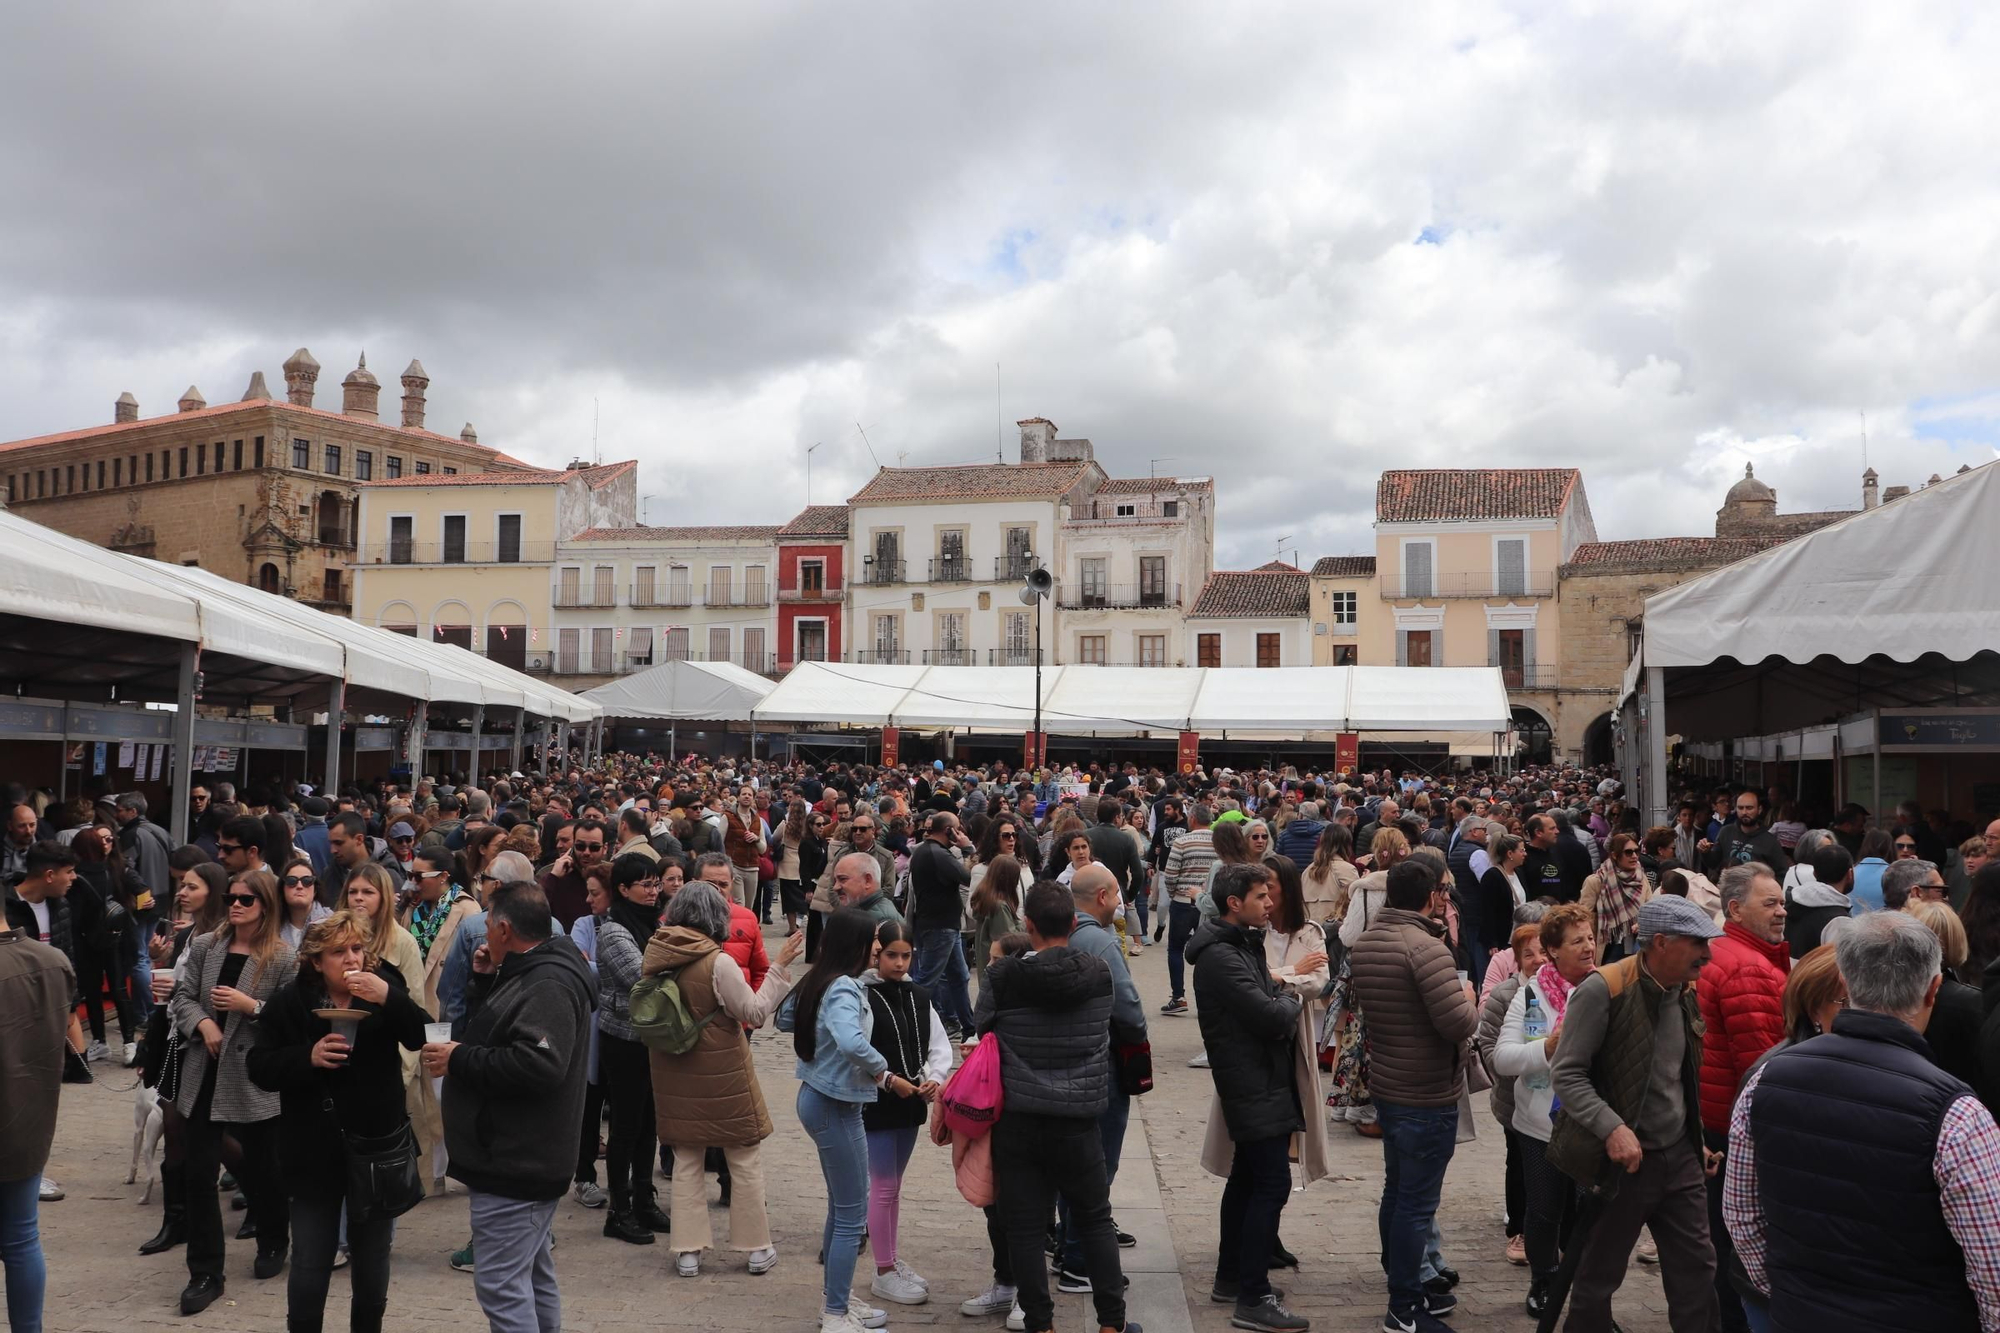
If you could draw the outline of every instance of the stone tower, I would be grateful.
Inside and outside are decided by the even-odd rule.
[[[207,405],[198,387],[191,385],[179,400],[177,406],[180,412],[185,413],[204,409]]]
[[[403,388],[401,425],[406,428],[423,429],[425,421],[425,393],[429,380],[419,360],[413,359],[400,378]]]
[[[378,419],[379,382],[367,368],[363,351],[356,369],[349,374],[343,382],[343,414],[374,421]]]
[[[114,423],[136,422],[139,418],[139,405],[134,395],[127,391],[121,393],[114,404]]]
[[[283,363],[283,371],[287,386],[288,402],[295,406],[309,407],[313,405],[316,382],[321,366],[308,350],[302,347]]]

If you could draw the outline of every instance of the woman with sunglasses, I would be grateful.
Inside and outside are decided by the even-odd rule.
[[[283,903],[280,925],[280,934],[285,943],[296,951],[303,939],[305,931],[313,924],[331,915],[331,909],[319,902],[317,896],[318,881],[310,856],[296,853],[284,867],[278,879]]]
[[[782,909],[786,918],[788,934],[798,931],[798,918],[808,910],[808,899],[802,885],[808,881],[804,864],[804,847],[812,832],[813,818],[806,803],[796,798],[789,803],[786,818],[778,833],[779,848],[776,869]],[[824,845],[822,841],[820,855],[823,869]]]
[[[443,969],[461,925],[479,911],[469,894],[451,880],[455,857],[443,847],[424,847],[416,851],[411,874],[399,896],[398,924],[410,934],[423,961],[420,974],[407,977],[412,999],[429,1014],[441,1014],[439,990]],[[428,1159],[433,1194],[444,1194],[446,1164],[441,1113],[442,1076],[433,1079],[418,1072],[411,1082],[407,1108],[423,1158]]]
[[[184,1171],[188,1232],[187,1259],[190,1281],[181,1294],[181,1313],[191,1316],[209,1307],[224,1291],[224,1245],[217,1183],[224,1133],[234,1136],[244,1151],[237,1173],[256,1221],[258,1252],[253,1271],[262,1280],[283,1270],[290,1236],[286,1196],[277,1179],[274,1128],[279,1111],[278,1096],[252,1084],[244,1067],[254,1025],[266,1002],[295,977],[297,957],[279,935],[281,909],[276,877],[262,870],[237,876],[227,887],[227,920],[213,932],[191,942],[168,1005],[182,1040],[176,1108],[188,1125],[188,1155]]]
[[[1579,903],[1592,914],[1596,938],[1604,951],[1599,963],[1607,965],[1637,950],[1638,909],[1653,895],[1653,888],[1641,868],[1639,843],[1629,833],[1612,834],[1603,865],[1584,881]]]

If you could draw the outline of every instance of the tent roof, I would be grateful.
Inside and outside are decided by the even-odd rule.
[[[746,721],[752,718],[752,709],[774,690],[773,682],[732,663],[671,660],[583,693],[583,697],[601,706],[608,717],[704,721]]]
[[[1071,665],[1042,668],[1043,727],[1052,734],[1130,735],[1150,731],[1253,731],[1298,734],[1310,731],[1504,731],[1510,724],[1510,710],[1498,668],[1119,668]],[[802,663],[753,710],[756,720],[1021,730],[1032,725],[1034,667],[989,668]]]
[[[167,594],[128,568],[123,559],[102,548],[42,526],[0,508],[0,535],[4,535],[6,577],[0,580],[0,613],[195,642],[201,637],[199,609],[190,597]]]
[[[1696,667],[1727,657],[1750,665],[1774,656],[1798,664],[1826,656],[1853,665],[1877,655],[1908,663],[1929,652],[1960,662],[2000,647],[1986,574],[2000,562],[2000,529],[1991,520],[2000,510],[2000,464],[1988,463],[1647,598],[1643,623],[1645,664],[1657,667]]]

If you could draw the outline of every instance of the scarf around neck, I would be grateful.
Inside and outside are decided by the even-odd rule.
[[[1566,980],[1552,962],[1545,962],[1535,975],[1534,982],[1548,1006],[1552,1026],[1562,1022],[1570,996],[1575,986]]]
[[[426,961],[437,936],[453,905],[466,894],[457,885],[450,885],[443,896],[432,904],[419,903],[411,913],[410,932],[417,942],[421,957]]]

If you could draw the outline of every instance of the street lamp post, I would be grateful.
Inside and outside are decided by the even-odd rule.
[[[1036,561],[1031,552],[1022,552],[1022,559],[1031,564],[1018,595],[1021,601],[1034,608],[1034,711],[1030,747],[1034,765],[1040,768],[1046,761],[1042,729],[1042,603],[1049,595],[1053,585],[1053,575]]]

